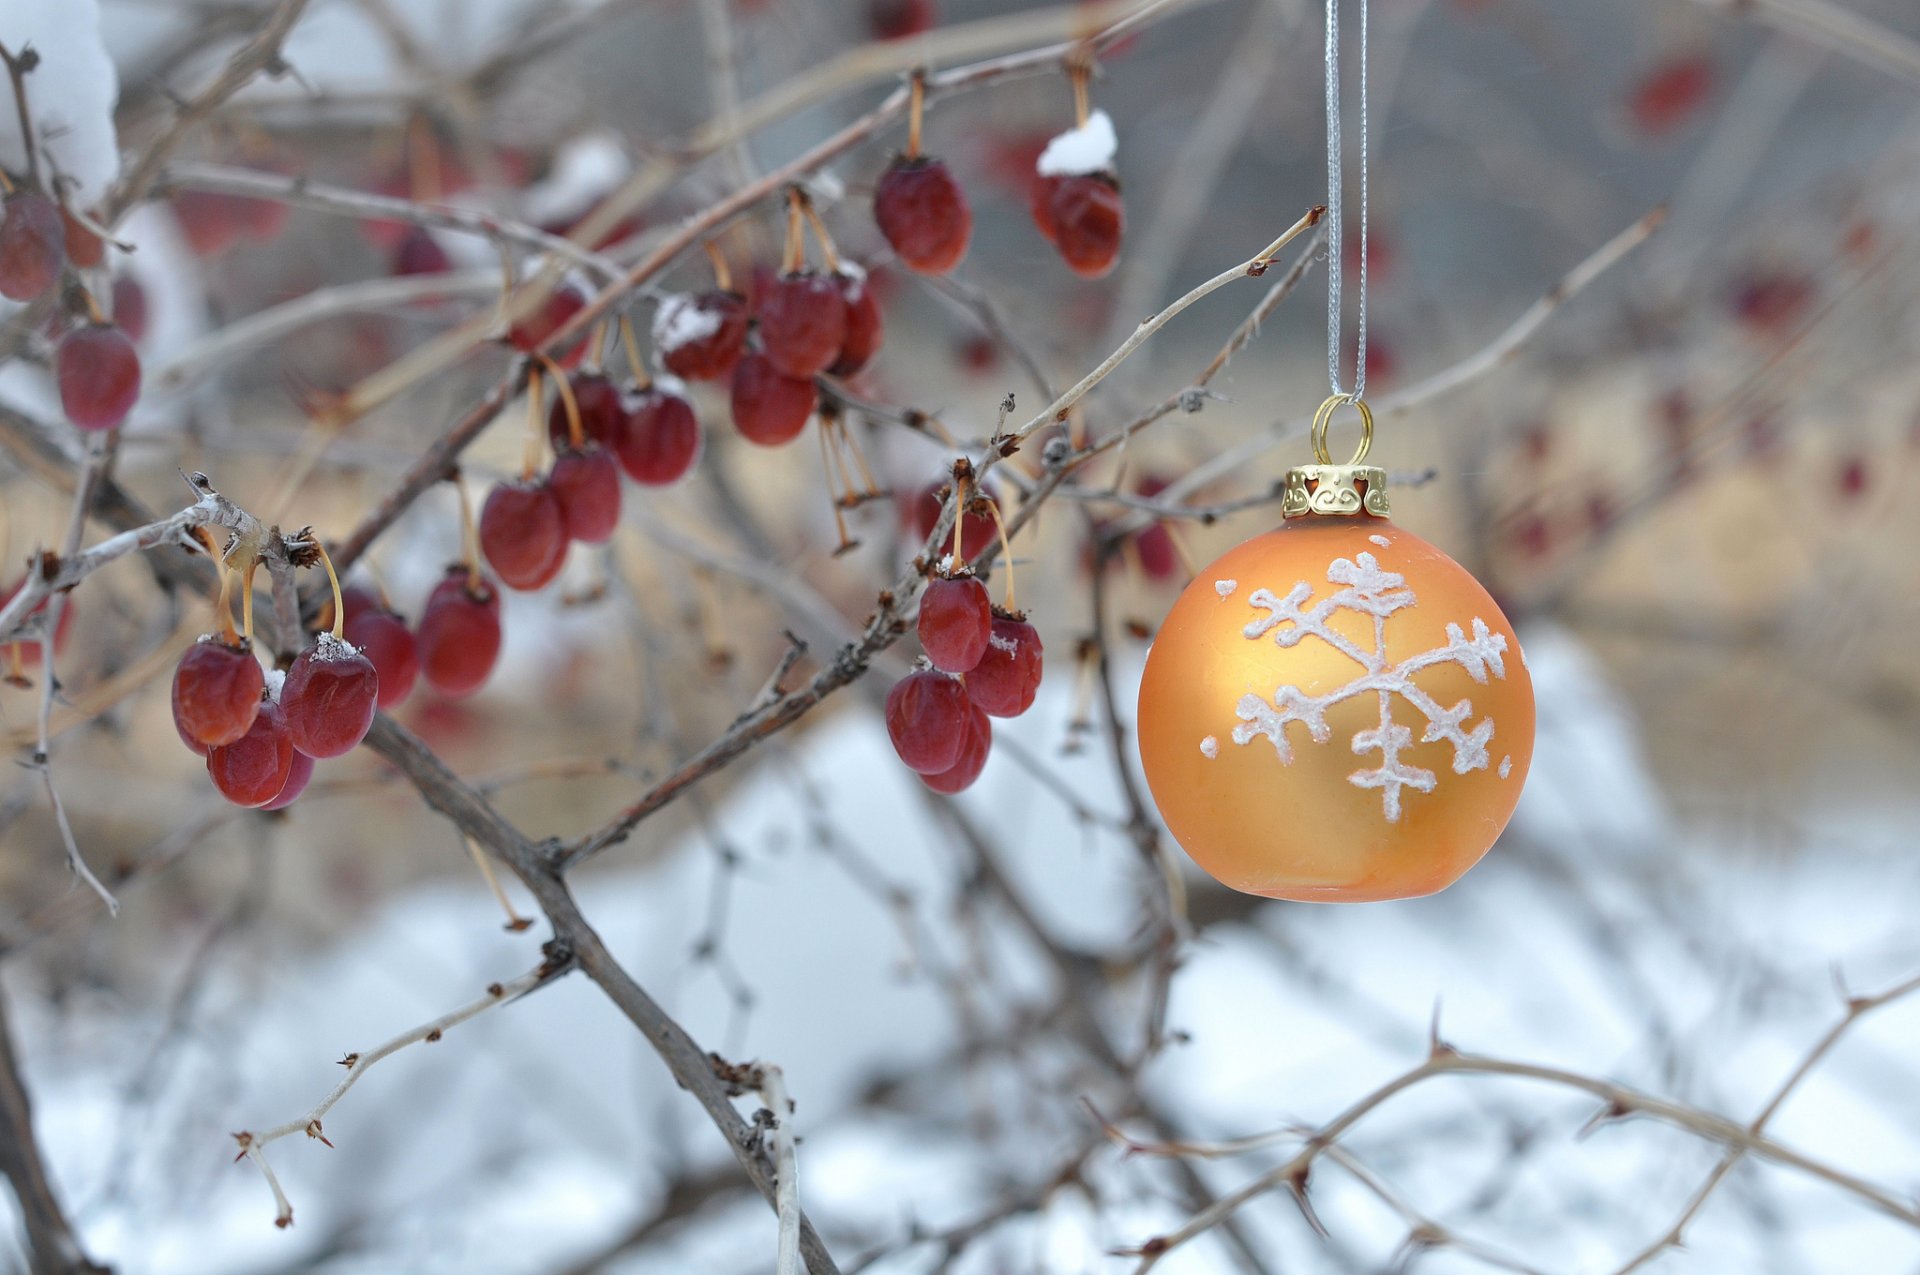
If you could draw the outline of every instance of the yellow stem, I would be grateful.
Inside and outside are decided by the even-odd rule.
[[[630,367],[630,376],[638,387],[644,390],[651,385],[652,379],[640,352],[638,340],[629,317],[623,312],[619,318],[619,327],[623,344]]]
[[[982,492],[982,496],[987,503],[991,515],[997,527],[1002,547],[1002,555],[1006,571],[1005,596],[1004,610],[1018,614],[1013,553],[1005,521],[998,507],[998,501],[990,494]]]
[[[788,223],[782,262],[782,274],[793,274],[804,266],[803,207],[804,196],[798,187],[790,187],[788,191]]]
[[[244,569],[242,605],[243,617],[243,634],[247,643],[251,645],[254,633],[253,612],[253,579],[259,564],[256,558],[247,563]]]
[[[335,639],[344,641],[344,606],[342,590],[336,571],[323,545],[316,541],[315,546],[322,564],[328,577],[332,593],[334,613],[331,634]]]
[[[523,459],[523,481],[531,482],[538,468],[541,451],[541,438],[544,431],[544,414],[541,409],[543,400],[540,368],[537,364],[529,370],[527,388],[528,420]]]
[[[925,92],[925,70],[916,70],[912,75],[909,112],[908,139],[906,157],[910,160],[919,158],[921,153],[922,124]]]
[[[223,636],[228,645],[239,645],[238,636],[232,621],[231,602],[233,571],[223,564],[221,568],[221,585],[216,607],[221,623]]]
[[[729,293],[733,291],[730,266],[723,252],[715,240],[707,240],[703,246],[711,263],[718,291]]]
[[[1077,59],[1068,71],[1073,91],[1076,127],[1086,127],[1090,111],[1088,84],[1090,71],[1088,65],[1083,61]]]
[[[821,216],[809,201],[804,206],[804,212],[820,245],[824,261],[829,272],[838,274],[839,269],[839,258],[831,237]]]
[[[586,443],[582,418],[575,394],[565,374],[550,357],[542,354],[536,356],[552,375],[561,399],[568,421],[570,444],[575,451],[585,451]]]
[[[477,530],[472,511],[470,495],[463,477],[457,471],[451,478],[458,494],[462,527],[462,541],[468,577],[468,588],[470,592],[476,592],[482,578]]]
[[[517,913],[483,852],[471,836],[462,838],[478,869],[508,918],[506,928],[517,933],[530,927],[531,921]]]

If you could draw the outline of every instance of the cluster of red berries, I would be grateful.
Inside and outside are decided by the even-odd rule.
[[[1118,257],[1125,222],[1124,203],[1112,160],[1115,142],[1111,121],[1104,112],[1085,110],[1084,73],[1075,74],[1079,124],[1051,140],[1036,159],[1028,198],[1033,222],[1071,270],[1084,278],[1099,278],[1110,271]],[[920,274],[943,275],[953,270],[965,256],[971,236],[972,214],[960,184],[943,162],[920,153],[923,82],[914,80],[907,149],[895,158],[876,186],[873,205],[876,224],[903,263]]]
[[[963,568],[931,581],[922,597],[917,632],[929,666],[910,673],[889,691],[884,715],[890,739],[901,761],[934,791],[952,795],[970,786],[982,772],[993,742],[990,717],[1015,718],[1032,706],[1042,675],[1043,651],[1040,637],[1022,614],[993,607],[983,584]]]
[[[20,180],[7,178],[8,193],[0,219],[0,295],[21,303],[37,300],[57,287],[69,263],[80,270],[98,267],[104,259],[105,245],[101,238],[48,195]],[[55,368],[63,408],[74,425],[87,430],[109,430],[122,424],[139,396],[141,374],[139,358],[126,329],[104,320],[82,291],[92,320],[64,332],[55,352]]]

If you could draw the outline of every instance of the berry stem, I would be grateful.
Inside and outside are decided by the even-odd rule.
[[[30,179],[34,186],[40,185],[40,173],[36,143],[27,97],[25,79],[29,66],[23,65],[24,55],[32,50],[23,50],[23,55],[16,55],[0,43],[0,61],[4,61],[11,81]]]
[[[1013,554],[1006,523],[998,506],[998,501],[992,495],[982,492],[979,498],[985,502],[998,531],[1006,573],[1004,610],[1018,615]]]
[[[584,366],[585,371],[593,373],[602,372],[605,360],[605,351],[610,330],[610,322],[604,320],[594,326],[589,339]]]
[[[78,288],[79,294],[83,299],[91,324],[98,326],[105,326],[109,321],[103,313],[97,300],[90,291],[84,288]]]
[[[709,239],[702,246],[711,263],[717,289],[730,294],[733,290],[730,266],[717,241]]]
[[[254,603],[253,579],[260,563],[257,557],[249,561],[243,569],[242,587],[243,636],[248,646],[252,643],[254,631],[253,615]]]
[[[332,592],[334,613],[331,634],[336,640],[344,641],[344,604],[341,586],[336,571],[323,545],[316,540],[315,545],[320,561],[326,572]]]
[[[582,452],[586,450],[586,440],[580,411],[576,397],[566,375],[549,356],[537,353],[536,358],[551,374],[559,394],[568,420],[569,440],[573,450]]]
[[[15,190],[15,186],[13,182],[7,175],[3,169],[0,169],[0,194],[11,196]]]
[[[439,200],[442,189],[442,181],[439,146],[431,123],[424,114],[415,114],[408,131],[408,143],[409,175],[413,198],[417,202],[433,202]]]
[[[527,385],[527,429],[523,457],[523,481],[531,482],[537,471],[541,454],[540,436],[542,431],[544,413],[541,409],[544,399],[540,366],[537,362],[528,372]]]
[[[829,272],[837,274],[840,267],[840,260],[831,237],[817,209],[808,201],[803,204],[803,210],[808,221],[820,246],[825,264]]]
[[[953,546],[951,558],[953,563],[963,567],[966,562],[963,545],[963,531],[966,507],[968,502],[968,486],[965,480],[956,479],[954,491],[955,501],[955,514],[953,530]]]
[[[623,311],[618,320],[620,333],[629,365],[630,375],[636,386],[644,391],[652,385],[652,378],[640,351],[637,337],[629,317]]]
[[[462,528],[463,551],[468,578],[468,589],[471,594],[477,592],[481,580],[480,557],[476,524],[473,516],[470,495],[462,475],[456,469],[450,476],[458,495]]]
[[[1076,56],[1068,68],[1068,72],[1074,99],[1076,127],[1084,128],[1087,124],[1090,112],[1089,91],[1090,66],[1083,56]]]
[[[925,93],[925,69],[916,69],[911,76],[908,133],[906,158],[910,160],[919,159],[921,152],[922,123]]]
[[[788,187],[788,222],[781,268],[783,274],[793,274],[804,266],[804,237],[802,208],[806,197],[798,186]]]
[[[486,857],[472,836],[462,838],[477,867],[508,918],[506,929],[516,932],[523,931],[531,926],[531,921],[516,912]]]
[[[843,512],[841,494],[835,489],[835,460],[828,436],[831,428],[828,417],[820,418],[818,433],[822,457],[823,473],[829,490],[830,502],[839,538],[839,545],[835,552],[839,553],[851,547]],[[841,473],[843,481],[846,477],[843,463]]]

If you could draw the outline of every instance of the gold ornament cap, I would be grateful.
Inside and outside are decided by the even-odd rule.
[[[1385,469],[1364,464],[1374,437],[1374,418],[1366,402],[1352,394],[1338,394],[1328,397],[1316,412],[1309,435],[1317,463],[1293,467],[1286,474],[1281,507],[1284,519],[1313,515],[1350,516],[1363,514],[1384,518],[1390,514]],[[1362,437],[1353,458],[1345,464],[1334,464],[1327,447],[1327,433],[1335,410],[1348,403],[1355,407],[1361,417]]]

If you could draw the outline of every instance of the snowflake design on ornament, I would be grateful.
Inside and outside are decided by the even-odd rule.
[[[1289,723],[1303,723],[1314,743],[1327,743],[1332,735],[1325,713],[1337,703],[1370,693],[1377,695],[1380,709],[1379,726],[1357,732],[1350,743],[1354,754],[1380,753],[1380,765],[1355,771],[1349,778],[1357,787],[1381,789],[1384,818],[1399,821],[1403,788],[1429,794],[1437,785],[1436,773],[1404,761],[1402,752],[1413,745],[1412,729],[1393,720],[1393,702],[1396,695],[1425,717],[1427,724],[1420,742],[1448,741],[1453,747],[1452,770],[1458,775],[1489,767],[1488,746],[1495,724],[1486,717],[1468,726],[1473,704],[1466,699],[1446,708],[1415,684],[1414,675],[1424,669],[1447,663],[1460,665],[1476,683],[1486,685],[1489,673],[1504,679],[1507,639],[1476,616],[1471,622],[1471,636],[1454,623],[1446,624],[1447,645],[1389,664],[1386,653],[1386,620],[1418,601],[1402,574],[1383,569],[1373,554],[1361,552],[1356,559],[1338,558],[1328,567],[1327,582],[1342,587],[1304,611],[1315,589],[1301,580],[1283,598],[1262,587],[1248,595],[1248,606],[1267,613],[1244,626],[1244,637],[1257,641],[1272,633],[1275,644],[1288,649],[1311,637],[1323,641],[1353,660],[1362,671],[1351,681],[1323,695],[1309,696],[1296,686],[1279,686],[1270,702],[1250,693],[1237,703],[1232,741],[1244,747],[1260,736],[1269,740],[1283,765],[1292,761],[1292,747],[1286,733]],[[1329,626],[1329,618],[1345,609],[1373,618],[1374,642],[1370,652]],[[1202,743],[1207,757],[1217,756],[1218,743],[1210,750]]]

